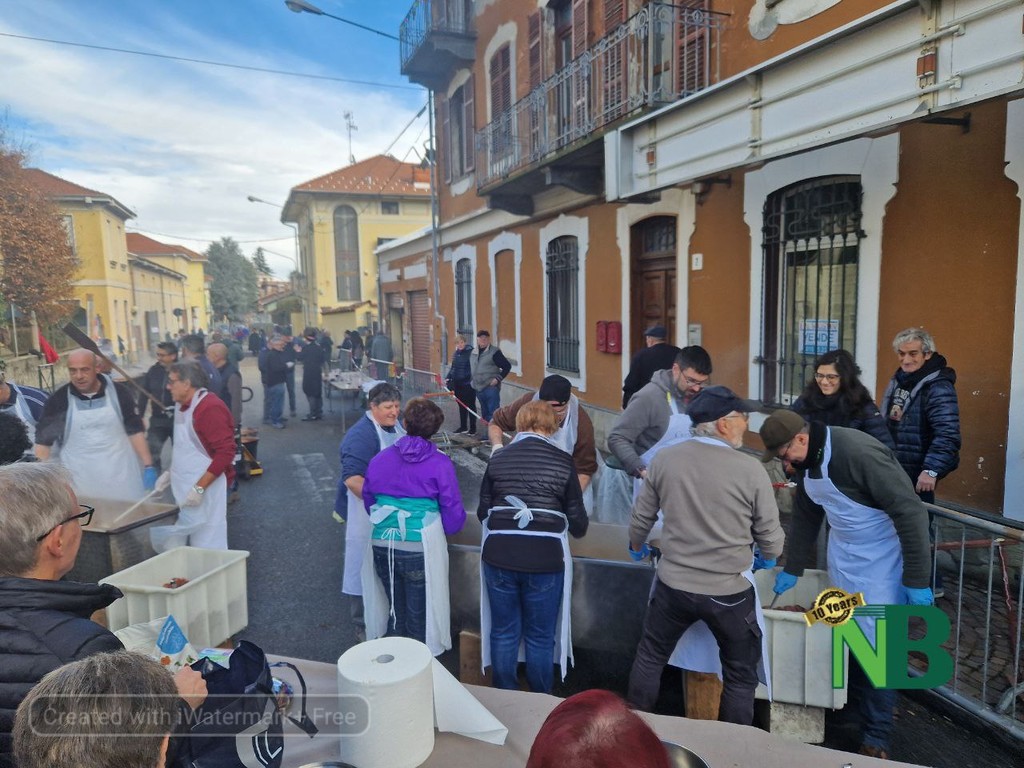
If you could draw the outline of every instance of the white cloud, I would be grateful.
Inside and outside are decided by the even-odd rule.
[[[425,92],[377,88],[191,64],[0,37],[0,99],[33,148],[32,164],[82,185],[110,194],[138,214],[127,226],[201,251],[206,246],[185,237],[216,239],[227,234],[241,241],[268,240],[242,245],[248,254],[259,244],[289,254],[294,251],[291,231],[279,222],[276,208],[246,201],[247,194],[282,204],[292,186],[347,164],[349,151],[342,113],[352,110],[359,128],[353,136],[353,154],[360,160],[384,150],[425,101]],[[78,4],[61,3],[61,14],[27,11],[0,21],[0,32],[70,40],[293,71],[326,73],[324,66],[283,49],[256,48],[201,32],[165,14],[112,27]],[[418,133],[417,149],[423,146],[425,117],[420,118],[391,152],[402,158]],[[344,72],[344,77],[399,82],[396,51],[393,73]],[[291,268],[289,260],[270,255],[271,264],[281,275]]]

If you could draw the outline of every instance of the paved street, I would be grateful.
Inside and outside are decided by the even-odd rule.
[[[292,417],[283,431],[261,427],[259,455],[265,474],[241,484],[241,500],[229,508],[229,538],[231,547],[252,552],[248,563],[249,627],[239,635],[275,653],[333,663],[356,640],[340,595],[344,528],[331,517],[339,472],[338,448],[342,435],[341,402],[337,397],[325,405],[325,420],[307,423]],[[901,696],[892,758],[939,768],[991,768],[1024,764],[1024,756],[1004,750],[991,734],[974,732],[913,700]],[[577,655],[577,666],[555,692],[561,696],[590,687],[606,687],[624,694],[630,658],[596,658],[586,653]],[[475,511],[482,462],[464,453],[456,467],[468,511]],[[245,407],[245,424],[260,427],[262,396],[254,359],[248,357],[241,366],[245,382],[256,394]],[[667,671],[661,707],[668,715],[681,712],[677,673]],[[830,717],[826,745],[838,748],[854,748],[853,735],[842,728],[839,717]],[[350,398],[346,415],[348,425],[361,414]],[[453,650],[443,660],[449,669],[457,670],[458,658]],[[300,388],[297,394],[298,416],[306,414],[306,403]]]

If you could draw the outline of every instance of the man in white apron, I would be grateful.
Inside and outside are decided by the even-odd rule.
[[[172,363],[168,369],[168,388],[175,403],[173,447],[171,469],[163,474],[157,482],[157,490],[170,487],[180,511],[176,525],[155,528],[151,532],[152,545],[159,553],[177,546],[188,546],[224,550],[228,548],[226,519],[228,486],[233,478],[235,447],[233,417],[225,403],[206,389],[207,376],[195,361]]]
[[[99,372],[95,355],[89,350],[77,349],[67,355],[70,382],[54,392],[47,402],[37,426],[35,452],[40,461],[49,459],[54,445],[59,443],[59,460],[71,473],[76,494],[93,499],[111,499],[139,501],[147,490],[152,490],[157,478],[144,432],[144,425],[126,388]]]
[[[598,467],[593,423],[586,411],[580,408],[578,398],[572,394],[570,381],[563,376],[555,374],[545,378],[536,394],[527,393],[511,403],[495,411],[488,427],[488,435],[493,451],[501,449],[503,433],[515,432],[516,416],[523,405],[531,401],[542,400],[550,404],[559,420],[559,429],[550,438],[558,447],[573,457],[581,487],[585,493]]]
[[[646,475],[646,470],[656,451],[675,440],[689,437],[690,420],[686,416],[687,406],[708,382],[712,371],[711,358],[701,346],[689,346],[680,351],[671,369],[655,372],[650,382],[632,397],[627,407],[617,420],[607,439],[609,449],[625,472],[635,478],[642,480]]]
[[[755,402],[740,399],[726,387],[705,388],[689,405],[688,413],[695,424],[693,438],[660,450],[647,469],[647,476],[633,509],[629,532],[630,552],[641,552],[660,508],[664,515],[661,558],[629,682],[628,701],[638,709],[650,711],[657,700],[662,672],[680,638],[693,625],[703,620],[717,642],[723,682],[718,719],[723,721],[751,725],[763,634],[757,618],[758,599],[749,572],[754,544],[766,561],[779,557],[785,540],[770,482],[758,460],[739,451],[747,428],[747,414],[760,406]]]
[[[932,605],[927,511],[893,453],[876,439],[858,430],[805,423],[802,417],[790,411],[779,410],[766,420],[760,431],[768,455],[779,457],[797,471],[799,482],[785,569],[778,574],[774,590],[779,595],[791,588],[813,558],[818,531],[823,517],[829,522],[828,565],[830,584],[851,593],[862,592],[868,605],[903,604]],[[850,701],[858,704],[862,730],[861,753],[877,757],[888,757],[896,691],[873,688],[855,659],[850,658]],[[870,640],[874,641],[874,620],[860,616],[857,620]]]
[[[401,402],[401,392],[393,385],[383,382],[373,387],[367,395],[369,408],[365,415],[348,429],[340,447],[341,467],[342,471],[335,503],[335,517],[346,523],[342,593],[349,596],[350,612],[358,637],[365,640],[365,628],[361,576],[363,560],[371,538],[372,526],[362,500],[364,478],[370,460],[383,449],[394,444],[405,432],[398,422]]]

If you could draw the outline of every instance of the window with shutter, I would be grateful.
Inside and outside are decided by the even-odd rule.
[[[357,216],[355,211],[351,206],[343,205],[336,208],[333,214],[337,300],[360,300],[360,291],[359,246],[358,241]]]
[[[528,17],[528,49],[529,85],[531,90],[540,85],[543,78],[542,58],[541,17],[542,11],[537,11]]]
[[[471,75],[461,89],[463,104],[463,129],[464,133],[463,152],[463,167],[466,172],[472,171],[475,165],[475,77]]]
[[[624,38],[618,42],[611,42],[604,55],[600,59],[600,67],[601,87],[600,94],[602,102],[597,111],[598,122],[602,124],[613,121],[625,113],[625,66],[627,40]],[[605,39],[610,39],[615,29],[625,22],[626,14],[626,0],[604,0],[604,11]]]
[[[709,10],[710,0],[697,0],[686,4],[681,23],[677,24],[676,55],[676,93],[680,96],[687,96],[708,86],[710,77],[710,28],[703,13]]]
[[[441,126],[440,147],[442,151],[442,156],[441,158],[445,183],[450,183],[452,179],[452,165],[451,161],[452,155],[452,150],[450,123],[449,104],[448,99],[439,94],[438,98],[437,111],[441,118]]]
[[[489,65],[491,93],[491,121],[496,129],[493,142],[494,154],[500,157],[509,154],[512,149],[512,131],[511,116],[512,94],[510,59],[510,45],[505,44],[493,56]]]
[[[588,35],[589,31],[588,26],[589,0],[572,0],[572,44],[573,58],[582,54],[588,46]]]

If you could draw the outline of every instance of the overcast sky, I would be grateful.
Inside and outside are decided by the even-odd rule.
[[[246,200],[250,194],[281,205],[293,186],[349,164],[349,146],[343,113],[351,111],[358,129],[352,135],[352,153],[358,161],[384,151],[426,102],[426,92],[401,76],[398,43],[331,18],[290,12],[282,0],[0,0],[0,104],[10,136],[28,146],[31,165],[114,197],[137,214],[126,226],[162,241],[181,244],[198,251],[222,236],[234,237],[248,256],[259,246],[293,256],[293,231],[279,222],[280,209]],[[396,36],[413,0],[319,0],[316,4],[326,12]],[[415,120],[390,153],[416,163],[428,136],[425,116]],[[127,54],[83,45],[136,51],[333,78],[298,77]],[[270,264],[282,278],[292,269],[292,260],[267,253]],[[80,44],[72,46],[25,37]]]

